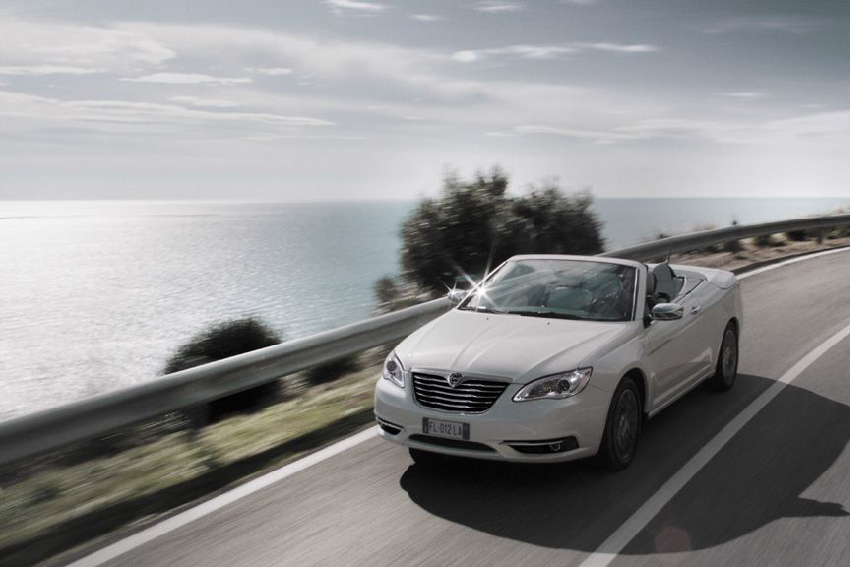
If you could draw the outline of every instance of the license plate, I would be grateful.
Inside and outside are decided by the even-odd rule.
[[[466,423],[433,419],[427,418],[423,418],[423,433],[430,435],[465,440],[469,440],[470,434],[470,425]]]

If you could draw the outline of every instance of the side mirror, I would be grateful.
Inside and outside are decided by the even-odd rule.
[[[469,292],[469,290],[453,289],[448,292],[447,296],[452,305],[456,305],[465,299]]]
[[[684,309],[681,305],[674,303],[659,303],[652,308],[651,315],[651,319],[660,321],[681,319],[684,313]]]

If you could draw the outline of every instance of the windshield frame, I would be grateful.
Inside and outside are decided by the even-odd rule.
[[[639,290],[641,267],[646,267],[641,263],[634,265],[630,262],[613,262],[602,259],[566,256],[529,255],[531,256],[518,256],[507,259],[481,281],[473,287],[460,303],[454,308],[461,311],[500,315],[533,316],[544,318],[606,323],[625,323],[635,321],[638,307]],[[635,280],[633,286],[632,308],[629,319],[601,319],[561,316],[554,315],[548,317],[530,310],[527,314],[521,314],[517,312],[501,311],[490,308],[473,308],[469,306],[478,288],[486,285],[509,264],[520,260],[537,260],[579,262],[625,266],[633,269]]]

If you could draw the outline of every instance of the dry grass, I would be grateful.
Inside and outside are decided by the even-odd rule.
[[[774,246],[760,246],[752,239],[740,241],[741,250],[737,252],[720,251],[716,252],[701,251],[672,255],[670,263],[689,264],[731,270],[742,268],[757,263],[767,262],[782,257],[839,247],[850,246],[850,237],[827,239],[820,243],[815,240],[797,241],[788,240],[782,235],[773,235]]]
[[[157,436],[149,443],[134,447],[114,455],[96,458],[71,466],[40,467],[39,471],[0,489],[0,565],[5,550],[23,547],[35,538],[42,541],[63,530],[69,523],[123,502],[134,501],[195,480],[203,482],[210,473],[263,453],[273,455],[245,473],[249,476],[280,465],[316,448],[315,439],[290,451],[274,451],[288,441],[331,426],[346,416],[372,409],[374,385],[385,350],[375,349],[360,359],[366,368],[329,383],[311,387],[305,382],[293,392],[294,398],[252,414],[234,416],[196,432],[185,430]],[[740,252],[706,251],[674,255],[673,262],[733,269],[782,257],[816,250],[850,245],[850,237],[826,239],[821,245],[814,240],[800,242],[784,241],[780,246],[760,247],[751,241],[743,241]],[[89,528],[71,536],[72,543],[53,544],[54,552],[85,541],[104,531],[120,529],[122,521],[105,528]],[[325,436],[343,435],[343,431],[330,430]],[[133,522],[146,519],[134,516]],[[244,481],[244,476],[230,482]]]
[[[148,444],[133,448],[112,456],[93,459],[74,466],[44,470],[2,489],[0,503],[0,550],[27,540],[65,523],[116,503],[145,496],[199,477],[211,471],[271,449],[286,441],[321,428],[349,414],[371,408],[374,384],[380,368],[373,366],[326,385],[304,389],[298,397],[253,414],[236,416],[207,427],[196,434],[190,431],[171,433]],[[298,452],[283,455],[272,467],[299,456]]]

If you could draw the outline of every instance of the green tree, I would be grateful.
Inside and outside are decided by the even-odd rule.
[[[517,217],[526,223],[526,231],[527,241],[519,243],[519,248],[530,253],[594,255],[603,251],[603,243],[600,234],[601,224],[592,209],[593,200],[590,192],[581,192],[571,196],[565,196],[556,185],[550,184],[544,188],[532,191],[529,195],[517,198],[514,202],[514,211]]]
[[[526,253],[594,254],[602,251],[602,240],[599,233],[600,224],[592,208],[592,196],[587,192],[565,196],[553,182],[539,189],[532,187],[528,196],[514,197],[507,194],[509,179],[500,168],[495,167],[488,173],[477,172],[470,181],[464,181],[456,174],[446,175],[440,199],[423,199],[404,223],[401,230],[403,242],[401,262],[406,283],[437,295],[454,285],[456,278],[468,275],[478,279],[510,256]],[[390,288],[384,282],[382,292]]]

